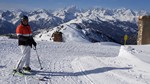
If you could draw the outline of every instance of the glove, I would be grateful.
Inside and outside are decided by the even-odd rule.
[[[36,49],[37,43],[35,41],[31,44],[33,44]]]
[[[33,45],[36,49],[37,44],[33,38],[32,36],[30,39],[32,43],[31,46],[33,43]]]
[[[30,39],[28,39],[27,42],[28,45],[31,46],[32,49],[32,40]]]

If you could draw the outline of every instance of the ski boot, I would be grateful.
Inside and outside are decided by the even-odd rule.
[[[31,70],[32,69],[28,66],[22,68],[24,69],[22,70],[30,72]]]

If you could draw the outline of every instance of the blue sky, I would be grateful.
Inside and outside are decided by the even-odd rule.
[[[55,9],[62,8],[74,5],[78,7],[79,8],[90,8],[95,7],[108,8],[112,9],[121,8],[128,8],[134,10],[145,10],[150,11],[150,0],[0,0],[0,9],[22,9],[29,10],[41,8],[48,9]]]

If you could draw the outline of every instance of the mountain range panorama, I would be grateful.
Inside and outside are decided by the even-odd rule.
[[[71,7],[64,8],[56,10],[51,10],[39,9],[30,11],[18,10],[0,10],[0,34],[4,34],[15,33],[15,30],[18,24],[20,24],[20,17],[23,15],[27,15],[29,18],[29,23],[31,26],[34,32],[41,30],[49,31],[54,28],[56,28],[62,25],[67,25],[65,24],[69,25],[64,27],[68,27],[73,24],[76,25],[77,29],[82,32],[83,32],[83,35],[82,36],[87,40],[91,42],[111,41],[123,44],[123,40],[122,37],[126,34],[130,37],[128,43],[131,44],[136,44],[137,33],[138,29],[137,24],[138,20],[138,16],[149,15],[150,15],[150,13],[142,10],[140,11],[136,11],[129,9],[124,8],[118,9],[97,8],[95,8],[86,10],[80,9],[75,6],[71,6]],[[43,32],[39,32],[40,34]]]

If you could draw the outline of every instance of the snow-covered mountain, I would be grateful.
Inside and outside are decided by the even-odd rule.
[[[46,40],[50,40],[51,34],[56,31],[53,31],[58,29],[63,32],[64,41],[71,41],[71,39],[75,39],[79,41],[83,40],[91,42],[108,41],[113,41],[119,43],[123,43],[123,37],[126,33],[129,37],[128,43],[136,44],[137,31],[138,27],[137,26],[137,20],[138,16],[145,15],[150,15],[150,13],[149,13],[145,11],[134,11],[130,9],[123,8],[119,9],[117,9],[95,8],[86,10],[82,10],[74,6],[57,10],[51,10],[39,9],[31,11],[17,10],[11,10],[13,11],[7,10],[0,10],[0,34],[12,33],[16,32],[15,31],[16,26],[20,23],[20,19],[19,21],[20,16],[24,14],[29,16],[30,24],[34,32],[35,31],[43,29],[36,37],[37,39]],[[59,29],[62,24],[64,28]],[[8,31],[9,28],[9,33]]]
[[[53,15],[57,17],[62,19],[64,21],[62,22],[67,22],[73,19],[76,19],[77,17],[82,11],[75,6],[71,6],[71,7],[60,9],[57,10],[52,13]]]

